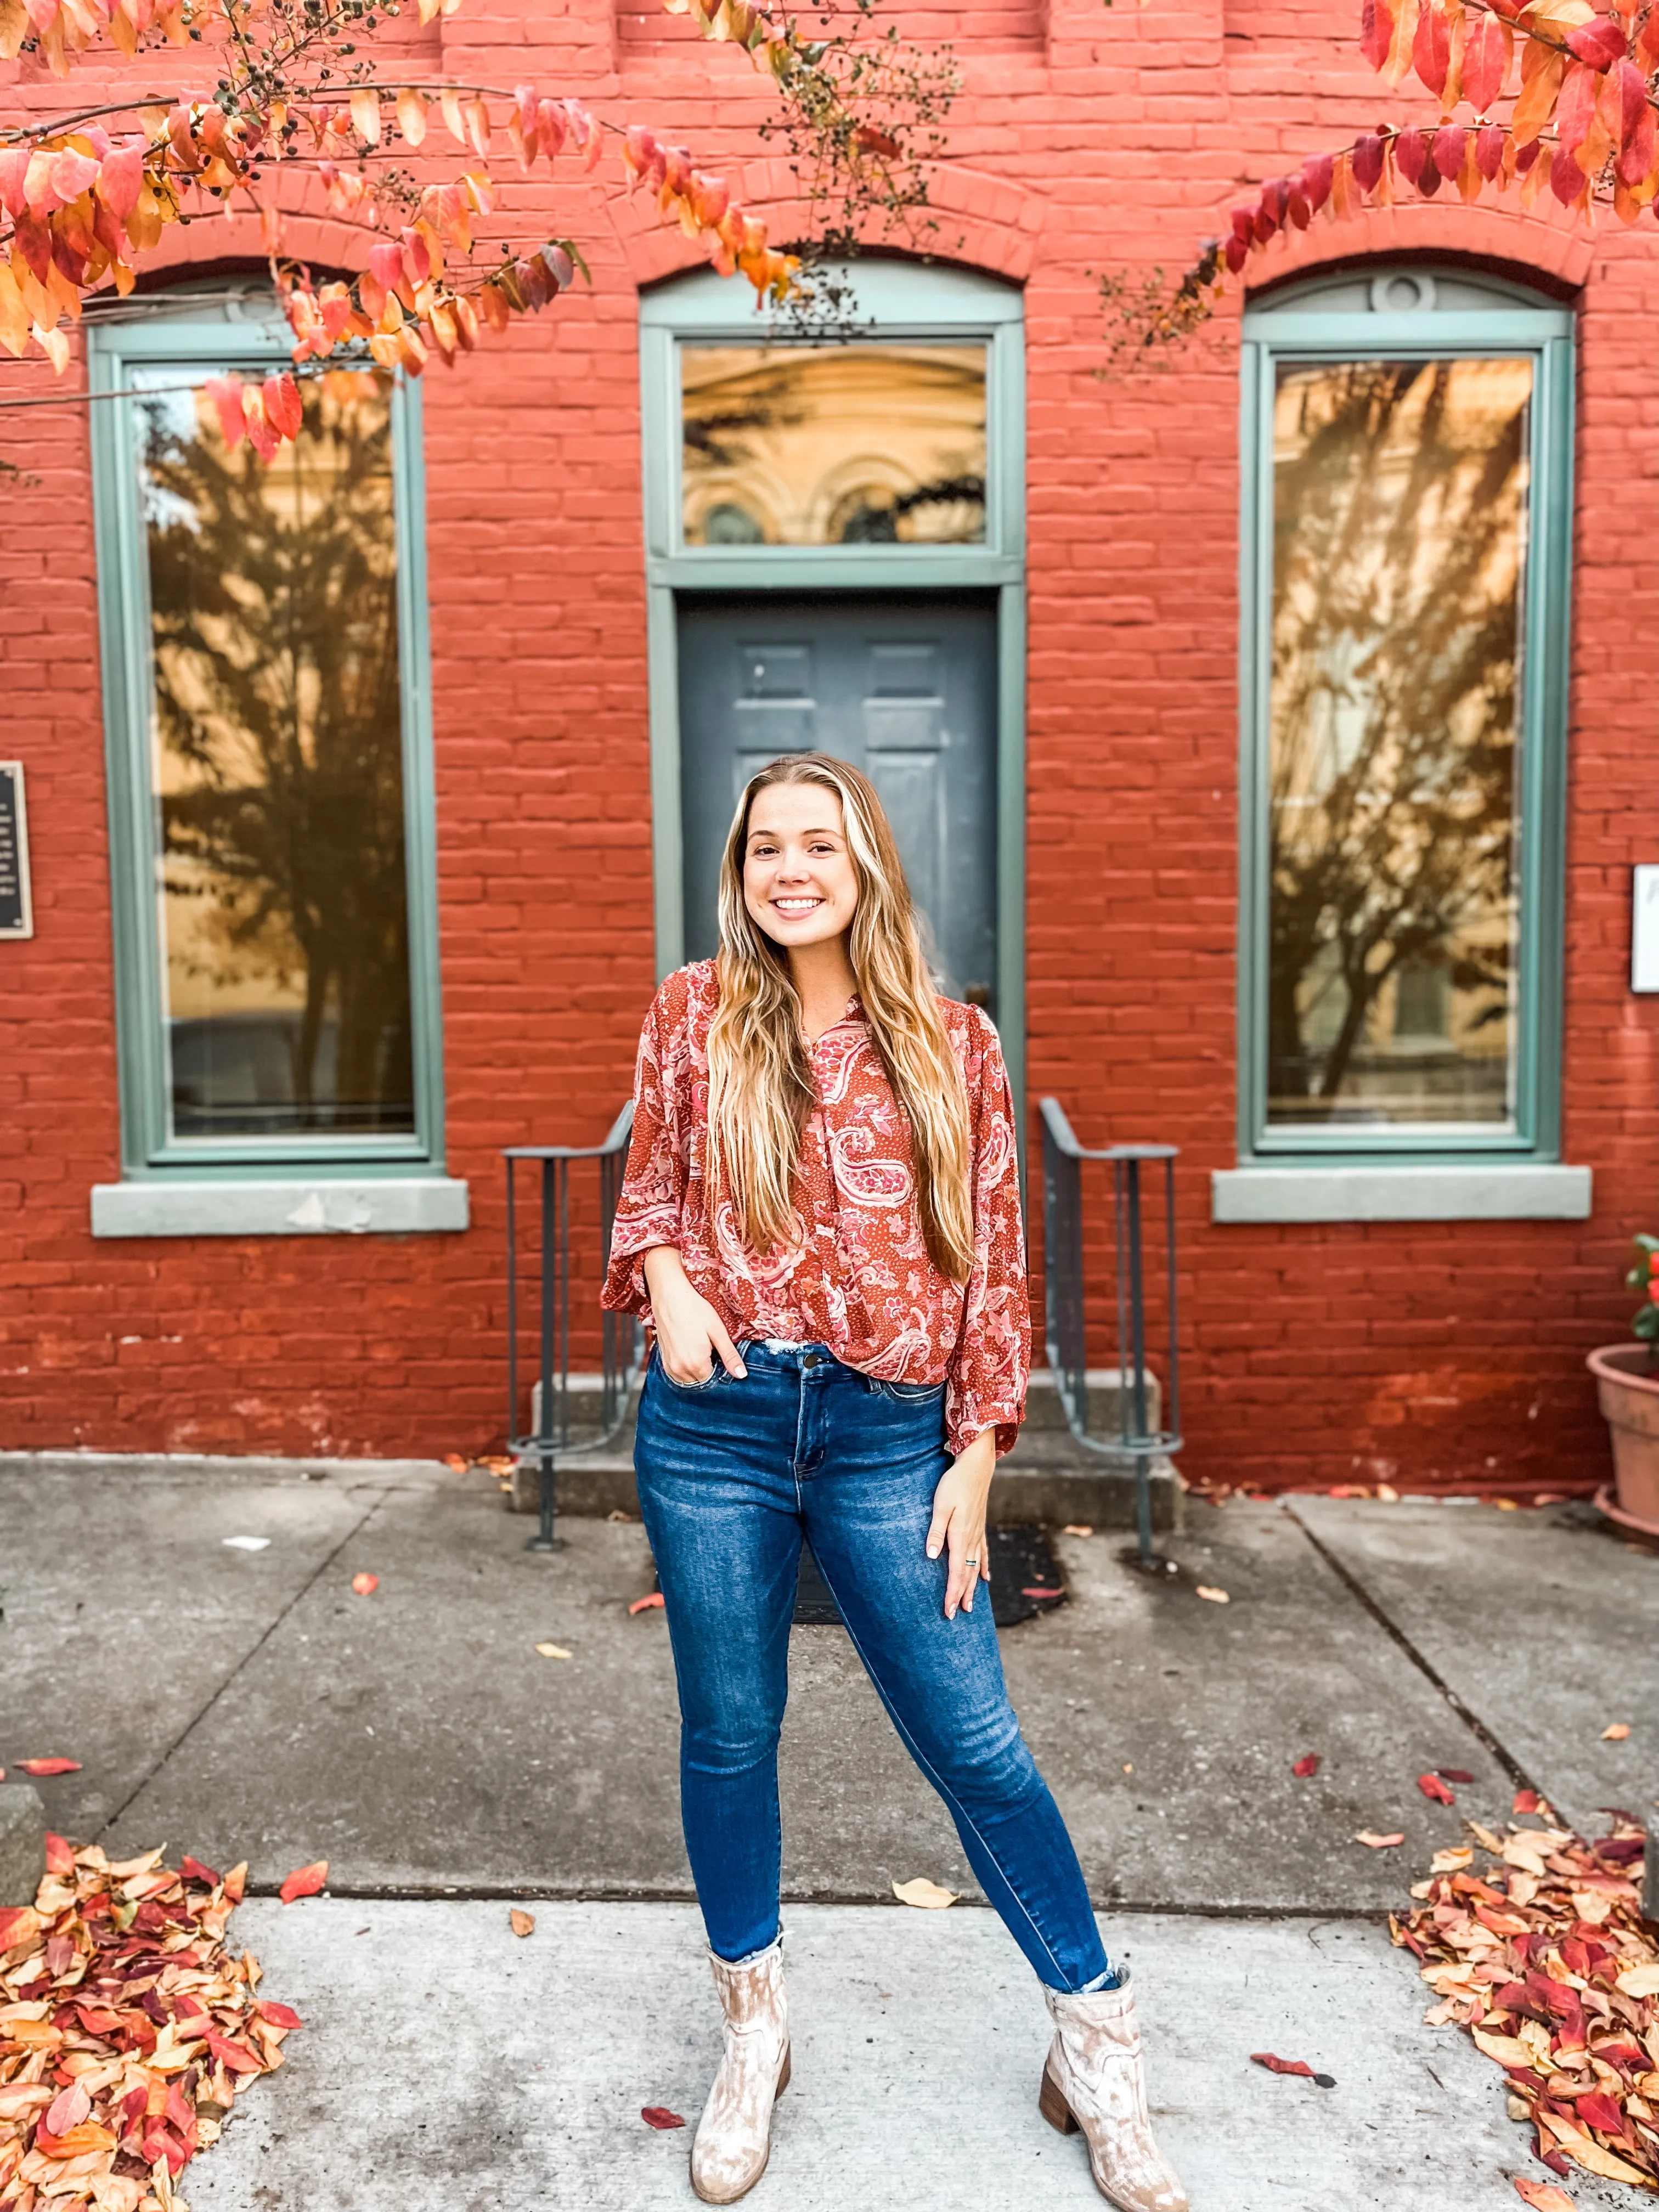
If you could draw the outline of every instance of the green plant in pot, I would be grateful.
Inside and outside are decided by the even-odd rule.
[[[1633,1238],[1638,1258],[1626,1275],[1626,1285],[1644,1294],[1632,1322],[1637,1343],[1603,1346],[1589,1354],[1587,1363],[1596,1381],[1601,1410],[1608,1422],[1614,1462],[1614,1482],[1597,1493],[1596,1503],[1613,1521],[1659,1538],[1659,1237],[1644,1232]]]

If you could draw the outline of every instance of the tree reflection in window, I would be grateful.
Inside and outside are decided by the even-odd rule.
[[[395,534],[389,389],[377,376],[341,371],[306,385],[304,433],[265,465],[246,446],[228,452],[205,392],[143,398],[140,458],[151,608],[155,784],[161,841],[163,942],[173,1133],[181,1138],[414,1129]]]
[[[986,348],[982,343],[925,345],[884,343],[767,346],[685,343],[681,348],[684,534],[687,544],[982,544],[986,520]],[[753,526],[753,538],[733,535],[734,514]]]
[[[1271,1123],[1503,1124],[1512,1117],[1516,1050],[1519,703],[1527,523],[1530,364],[1525,360],[1443,359],[1279,367],[1276,394],[1270,786],[1268,1084]]]

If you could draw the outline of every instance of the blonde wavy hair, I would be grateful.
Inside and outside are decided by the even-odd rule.
[[[719,1006],[708,1034],[710,1185],[731,1199],[750,1248],[769,1252],[796,1230],[793,1191],[805,1119],[818,1103],[787,952],[755,925],[744,897],[744,872],[751,810],[759,793],[781,785],[817,785],[838,798],[859,896],[848,950],[863,1011],[895,1097],[910,1122],[921,1224],[929,1258],[948,1279],[965,1281],[974,1259],[968,1109],[963,1075],[947,1033],[925,957],[922,936],[890,823],[876,790],[859,769],[826,755],[812,752],[779,757],[750,778],[738,803],[723,854],[719,892]]]

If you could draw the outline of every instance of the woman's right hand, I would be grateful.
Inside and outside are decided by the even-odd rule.
[[[742,1380],[747,1370],[715,1310],[690,1283],[677,1249],[661,1245],[646,1252],[643,1267],[660,1360],[670,1380],[684,1387],[706,1382],[712,1377],[716,1356],[732,1376]]]

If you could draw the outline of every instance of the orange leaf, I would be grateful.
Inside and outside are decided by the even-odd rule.
[[[39,1778],[53,1777],[82,1770],[81,1763],[69,1759],[49,1757],[17,1761],[18,1771]]]
[[[422,94],[413,88],[405,88],[397,93],[396,109],[398,127],[405,141],[411,146],[417,147],[422,143],[427,131],[428,105]]]
[[[89,2119],[82,2122],[62,2136],[54,2136],[42,2125],[37,2127],[34,2142],[35,2150],[46,2157],[66,2160],[94,2153],[116,2151],[118,2138],[108,2129]]]
[[[1293,1763],[1291,1772],[1299,1778],[1309,1778],[1318,1773],[1320,1764],[1320,1755],[1310,1753],[1304,1756]]]
[[[1418,1786],[1425,1797],[1444,1805],[1453,1805],[1455,1802],[1455,1794],[1437,1775],[1432,1772],[1425,1772],[1418,1777]]]
[[[1523,54],[1522,89],[1511,111],[1510,125],[1513,142],[1519,149],[1534,141],[1548,123],[1559,93],[1565,66],[1565,56],[1529,41]]]
[[[510,1911],[509,1918],[513,1934],[520,1938],[526,1938],[532,1933],[536,1923],[533,1914],[521,1909],[514,1908]]]
[[[349,104],[352,126],[367,146],[378,145],[381,136],[381,119],[379,94],[372,89],[361,88],[352,92]]]
[[[1383,1834],[1367,1830],[1357,1832],[1354,1840],[1371,1849],[1377,1850],[1395,1847],[1406,1842],[1403,1832]]]
[[[261,2018],[271,2026],[287,2030],[299,2029],[304,2026],[301,2017],[291,2007],[271,2000],[260,2000],[256,2006],[256,2010]]]
[[[371,1595],[379,1586],[379,1576],[367,1572],[360,1572],[353,1577],[351,1587],[356,1594],[362,1595]]]
[[[631,1616],[647,1609],[664,1607],[665,1601],[663,1595],[659,1590],[647,1595],[631,1602],[628,1609]]]
[[[283,1883],[279,1894],[282,1901],[285,1905],[302,1898],[316,1894],[324,1888],[328,1875],[328,1861],[322,1860],[291,1872]]]
[[[65,1838],[48,1830],[45,1838],[46,1861],[47,1872],[58,1877],[72,1874],[74,1867],[74,1850]]]
[[[1513,2185],[1518,2195],[1536,2212],[1576,2212],[1575,2201],[1555,2184],[1545,2184],[1528,2177],[1512,2176]]]

